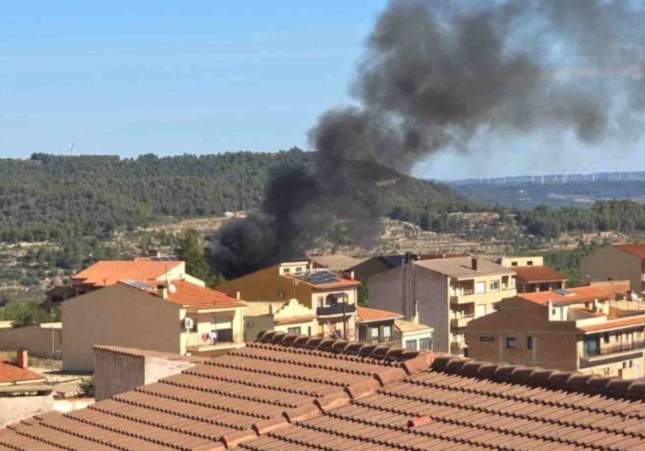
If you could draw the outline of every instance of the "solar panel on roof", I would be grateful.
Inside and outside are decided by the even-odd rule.
[[[153,287],[147,283],[135,280],[123,280],[122,282],[132,287],[143,290],[151,290]]]
[[[554,291],[559,294],[563,296],[570,296],[575,294],[575,293],[566,289],[555,289]]]

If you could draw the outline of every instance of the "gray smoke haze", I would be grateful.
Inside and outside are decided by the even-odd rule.
[[[621,129],[620,118],[635,116],[645,107],[643,59],[639,45],[644,42],[643,11],[634,9],[630,1],[575,0],[443,1],[392,0],[369,35],[352,89],[357,105],[343,106],[323,113],[308,137],[318,154],[317,167],[311,172],[301,169],[300,183],[308,179],[306,192],[295,199],[288,192],[293,172],[273,175],[261,214],[250,219],[253,228],[243,222],[231,224],[216,237],[214,251],[226,267],[226,256],[233,256],[237,262],[252,262],[224,275],[232,276],[251,271],[304,248],[304,241],[324,232],[311,224],[339,222],[358,214],[363,225],[375,221],[367,197],[356,191],[369,191],[370,172],[374,162],[408,174],[416,162],[444,149],[466,149],[480,133],[518,135],[549,129],[574,134],[582,143],[597,143]],[[357,164],[365,165],[360,177],[346,169]],[[358,237],[375,228],[366,225],[367,229],[356,228]],[[255,234],[248,237],[242,231],[249,229]],[[248,246],[255,241],[262,246]]]

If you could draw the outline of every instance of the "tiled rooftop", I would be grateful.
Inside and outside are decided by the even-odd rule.
[[[638,257],[642,260],[645,260],[645,244],[635,243],[631,244],[619,244],[613,245],[617,248],[625,252],[633,255]]]
[[[278,425],[288,426],[287,418],[292,420],[318,414],[321,406],[332,406],[339,402],[348,402],[350,393],[355,396],[371,392],[393,380],[402,379],[420,358],[427,366],[427,358],[416,353],[329,339],[267,334],[262,342],[257,342],[186,370],[181,373],[94,404],[88,408],[65,414],[55,413],[37,416],[28,421],[13,425],[0,432],[0,450],[5,449],[134,449],[138,450],[167,449],[191,450],[217,449],[223,441],[231,445],[244,438],[252,439],[260,432]]]
[[[73,280],[81,283],[98,286],[108,286],[127,279],[145,282],[155,280],[182,263],[181,261],[158,261],[144,260],[140,261],[130,260],[106,260],[95,263],[72,277]]]
[[[357,321],[364,323],[400,319],[404,316],[400,314],[395,312],[359,306],[357,308]]]
[[[350,449],[354,450],[489,449],[645,449],[645,383],[569,373],[492,364],[325,339],[266,333],[255,343],[172,376],[71,413],[41,415],[0,431],[0,449],[56,449],[217,450],[225,447],[252,450]]]
[[[539,304],[545,304],[550,301],[556,303],[575,303],[586,302],[596,300],[615,299],[617,295],[623,296],[630,292],[629,281],[615,281],[611,282],[601,282],[593,283],[592,285],[572,288],[567,288],[564,290],[546,291],[526,293],[521,293],[516,296]]]
[[[594,390],[626,395],[632,382],[613,380],[614,387],[606,389],[607,380],[593,378],[597,385],[585,376],[516,367],[506,367],[442,358],[437,358],[429,370],[378,389],[376,394],[352,400],[350,404],[324,412],[319,416],[296,422],[289,427],[269,432],[252,441],[240,444],[241,448],[249,450],[303,450],[307,449],[408,450],[501,449],[505,450],[528,449],[570,450],[575,449],[645,449],[645,423],[644,384],[640,382],[632,393],[633,399],[622,399],[604,394],[592,394]]]
[[[202,307],[229,308],[242,307],[246,305],[244,302],[239,300],[219,291],[204,287],[199,286],[183,280],[171,281],[175,288],[174,292],[169,290],[167,297],[168,301],[184,306],[197,308]]]
[[[0,360],[0,384],[7,384],[31,382],[41,381],[45,379],[42,375],[25,368],[21,368],[11,363]]]

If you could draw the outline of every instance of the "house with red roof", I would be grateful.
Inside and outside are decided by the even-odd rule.
[[[98,345],[136,347],[185,355],[211,355],[244,346],[244,313],[247,303],[218,291],[194,284],[186,280],[176,280],[160,283],[156,280],[146,281],[123,279],[100,289],[95,289],[66,301],[62,305],[63,341],[63,366],[65,370],[90,371],[94,369],[93,346]]]
[[[48,302],[57,303],[76,296],[101,288],[113,285],[124,280],[136,281],[154,285],[171,281],[184,280],[204,288],[205,282],[186,273],[186,263],[173,257],[140,257],[133,260],[100,260],[71,277],[71,283],[67,286],[54,287],[48,294]]]
[[[356,322],[358,333],[358,341],[362,343],[385,345],[404,348],[411,351],[432,351],[432,333],[433,331],[431,327],[414,321],[405,320],[403,315],[393,312],[358,305],[357,309]]]
[[[283,261],[279,263],[222,283],[216,288],[232,296],[238,295],[249,304],[249,316],[259,317],[249,321],[257,326],[261,316],[266,317],[266,311],[273,312],[289,310],[288,305],[294,299],[303,307],[314,313],[315,317],[312,325],[310,316],[299,313],[293,315],[290,324],[291,332],[314,336],[344,337],[354,340],[355,336],[357,289],[361,282],[357,280],[343,276],[326,268],[317,267],[312,259],[303,258]],[[281,320],[288,321],[284,314]],[[270,324],[263,328],[273,328]],[[298,312],[303,309],[293,309]]]
[[[515,273],[516,287],[518,293],[544,291],[562,289],[566,287],[567,276],[564,274],[544,264],[543,256],[522,256],[520,257],[503,257],[498,260],[499,264],[512,269]]]
[[[645,243],[634,243],[630,244],[616,244],[605,246],[586,256],[581,259],[580,270],[581,278],[588,282],[592,281],[615,280],[629,280],[631,289],[634,294],[640,296],[645,292]]]
[[[514,298],[502,301],[494,313],[471,321],[466,328],[466,339],[469,357],[486,361],[537,366],[545,368],[627,378],[639,378],[645,376],[645,303],[631,299],[629,281],[594,282],[589,286],[520,294]]]

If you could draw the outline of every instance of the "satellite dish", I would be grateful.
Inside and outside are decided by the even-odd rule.
[[[169,292],[175,294],[177,290],[176,286],[169,282],[168,287]]]

